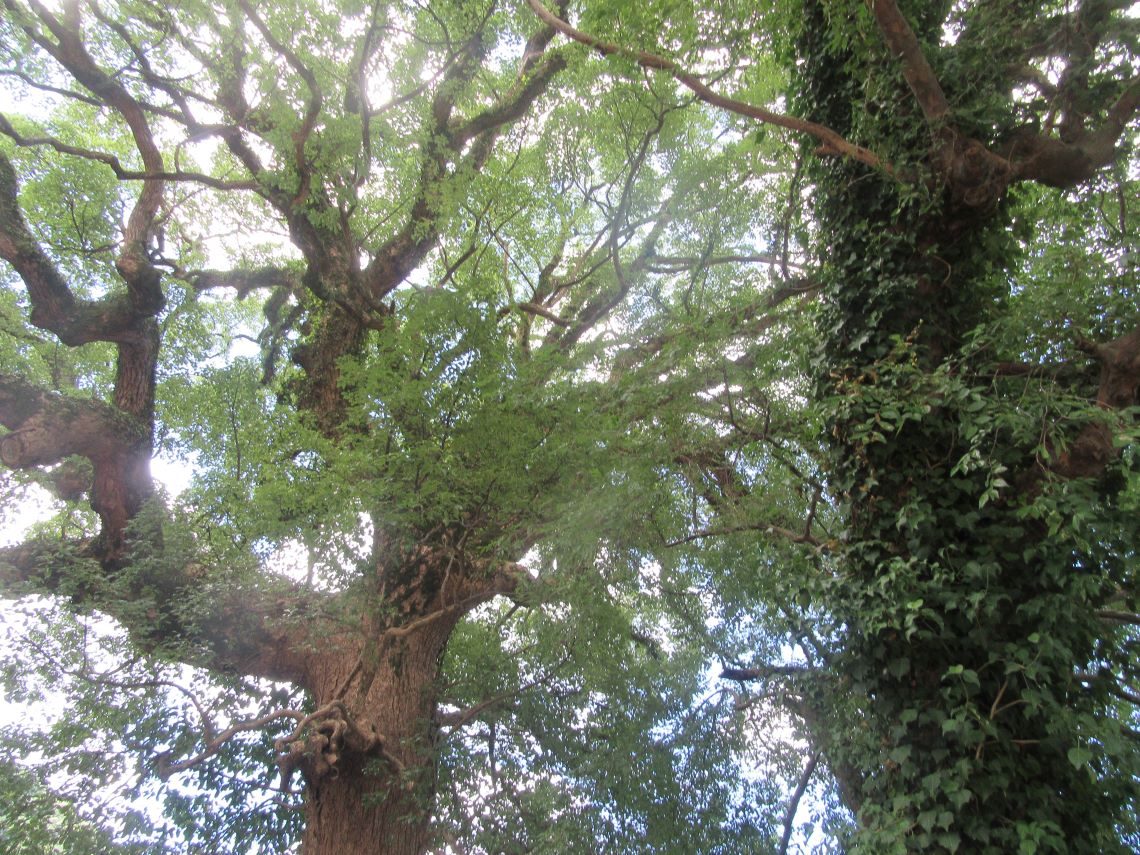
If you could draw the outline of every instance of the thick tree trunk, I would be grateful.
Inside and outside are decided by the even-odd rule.
[[[360,855],[382,853],[401,855],[425,852],[429,843],[429,825],[436,787],[436,728],[433,719],[436,706],[441,655],[459,614],[446,611],[403,634],[388,632],[374,650],[332,646],[314,654],[307,674],[317,710],[343,698],[346,714],[316,728],[324,735],[314,743],[309,739],[310,754],[298,763],[307,781],[304,855]]]
[[[329,777],[311,789],[306,806],[307,823],[303,851],[307,855],[374,855],[381,853],[393,855],[418,855],[426,850],[430,809],[390,781],[386,772],[379,774],[356,762],[335,777]]]
[[[1105,699],[1091,694],[1076,676],[1103,657],[1098,616],[1113,584],[1092,553],[1043,522],[1047,508],[1066,524],[1079,523],[1079,500],[1037,499],[1046,482],[1035,426],[1023,433],[1009,427],[1029,388],[995,383],[988,353],[975,346],[1004,308],[1005,283],[992,272],[1004,266],[1015,277],[1019,254],[1004,209],[1005,171],[991,171],[981,142],[961,139],[948,157],[939,126],[933,139],[878,110],[859,112],[866,91],[885,92],[891,67],[872,56],[833,51],[836,22],[824,4],[811,4],[804,39],[806,98],[814,119],[846,134],[880,123],[880,133],[929,169],[923,191],[847,161],[819,166],[816,173],[820,255],[827,257],[820,321],[824,358],[818,384],[832,426],[828,487],[839,496],[846,529],[837,563],[841,569],[832,607],[849,633],[836,665],[860,694],[865,714],[835,742],[831,764],[865,771],[858,792],[843,794],[858,815],[860,851],[1008,852],[1031,845],[1038,851],[1119,852],[1122,793],[1096,772],[1113,760],[1096,735],[1107,714]],[[1111,430],[1099,421],[1072,438],[1063,425],[1042,425],[1066,450],[1055,457],[1052,475],[1085,478],[1086,501],[1110,505],[1116,488],[1099,480],[1118,453]],[[1104,367],[1097,404],[1114,409],[1134,404],[1140,363],[1136,340],[1128,335],[1109,345],[1086,344]],[[943,113],[909,74],[920,72],[919,57],[909,63],[907,81],[925,115],[940,121]],[[934,6],[908,2],[906,11],[936,43],[940,20],[926,20]],[[892,3],[883,2],[875,14],[896,16],[882,28],[890,44],[908,27]],[[1000,474],[1011,473],[1022,489],[1013,489]]]

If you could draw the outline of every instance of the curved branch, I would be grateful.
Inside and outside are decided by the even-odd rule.
[[[21,135],[4,115],[0,113],[0,132],[10,137],[20,147],[49,147],[60,153],[98,162],[108,166],[120,181],[142,181],[155,180],[198,183],[220,190],[257,190],[259,185],[253,180],[238,181],[226,180],[200,172],[179,170],[154,172],[125,169],[116,156],[104,152],[73,146],[51,137],[28,137]]]
[[[455,144],[460,147],[476,136],[512,123],[523,117],[538,97],[543,93],[554,76],[566,67],[566,58],[559,54],[553,54],[539,61],[527,54],[528,70],[520,79],[520,84],[513,88],[502,102],[472,118],[454,133]]]
[[[528,4],[540,19],[569,38],[597,50],[604,55],[617,55],[631,60],[647,69],[664,71],[696,94],[700,100],[733,113],[760,121],[764,123],[809,135],[822,143],[818,153],[849,157],[870,167],[892,174],[892,168],[872,151],[848,141],[828,127],[806,120],[773,112],[761,107],[716,93],[695,76],[673,61],[650,52],[635,50],[608,43],[575,28],[552,13],[538,0],[527,0]]]
[[[40,389],[17,376],[0,374],[0,422],[12,432],[0,438],[0,459],[5,465],[15,468],[27,468],[53,464],[70,455],[82,455],[96,463],[145,446],[149,441],[149,428],[121,410],[96,400],[65,396]]]
[[[1101,169],[1111,164],[1118,155],[1120,140],[1140,109],[1140,77],[1134,77],[1109,108],[1105,119],[1096,129],[1084,131],[1067,140],[1039,133],[1027,128],[1011,136],[999,153],[1011,163],[1013,180],[1033,181],[1061,189],[1067,189],[1090,179]]]
[[[21,81],[25,84],[37,90],[84,103],[99,108],[104,106],[100,100],[92,96],[72,90],[49,85],[18,69],[7,69],[0,69],[0,76],[13,77]]]
[[[1101,372],[1096,404],[1107,412],[1119,412],[1140,404],[1140,327],[1108,344],[1081,342],[1080,347],[1100,362]],[[1111,463],[1120,456],[1121,450],[1115,440],[1115,432],[1106,419],[1099,419],[1086,426],[1051,468],[1056,473],[1066,478],[1099,477]]]
[[[121,409],[96,400],[65,396],[39,389],[21,378],[11,375],[0,375],[0,423],[12,431],[0,439],[0,460],[7,466],[23,469],[55,464],[72,455],[80,455],[91,461],[94,474],[91,490],[91,506],[100,517],[102,528],[98,549],[106,560],[117,560],[124,546],[127,525],[154,490],[149,473],[150,424]]]
[[[178,761],[171,761],[171,752],[160,753],[156,758],[158,777],[165,782],[174,774],[194,767],[216,755],[236,736],[242,733],[263,729],[266,725],[284,718],[289,718],[301,722],[306,720],[305,714],[296,710],[289,709],[277,711],[255,718],[237,722],[214,736],[206,739],[203,749],[191,757]]]
[[[79,28],[78,9],[62,21],[40,3],[34,0],[31,4],[37,15],[58,41],[52,41],[30,27],[24,27],[30,37],[66,69],[77,81],[119,114],[128,126],[147,173],[158,176],[165,171],[162,157],[155,142],[142,106],[130,95],[124,87],[100,68],[86,48]],[[163,298],[158,283],[158,275],[147,258],[147,245],[164,193],[163,178],[144,178],[143,187],[128,219],[124,235],[124,247],[116,263],[117,268],[139,301],[153,307],[153,314],[161,308]]]
[[[425,159],[407,223],[400,232],[379,249],[364,273],[366,288],[371,300],[380,301],[399,285],[422,260],[438,238],[433,199],[438,185],[448,180],[446,165],[474,140],[467,165],[471,171],[480,171],[495,139],[502,129],[523,117],[566,64],[562,56],[549,57],[534,68],[549,39],[527,42],[538,52],[524,54],[520,70],[520,82],[497,104],[456,128],[448,127],[455,106],[459,85],[474,75],[475,60],[483,51],[480,31],[469,40],[464,54],[445,75],[433,101],[426,131],[429,138],[439,139],[433,155]]]

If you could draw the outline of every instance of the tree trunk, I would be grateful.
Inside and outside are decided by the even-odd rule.
[[[361,855],[379,853],[406,855],[424,852],[429,846],[429,825],[435,793],[437,728],[434,723],[441,655],[459,615],[447,611],[393,639],[391,630],[372,651],[359,648],[314,654],[308,677],[317,710],[341,698],[345,701],[346,713],[315,725],[320,736],[306,741],[307,754],[297,762],[306,777],[306,828],[303,851],[307,855]]]
[[[948,165],[941,132],[932,137],[883,111],[858,112],[867,90],[906,105],[912,97],[892,75],[895,59],[834,50],[837,23],[825,4],[811,4],[803,38],[805,95],[813,119],[844,134],[875,128],[926,169],[922,189],[846,161],[817,166],[815,178],[821,256],[827,256],[820,320],[823,340],[819,390],[829,412],[831,449],[827,486],[837,494],[846,523],[832,608],[849,632],[836,666],[861,697],[864,712],[854,727],[842,728],[831,762],[866,772],[858,792],[843,794],[858,813],[860,851],[1023,851],[1118,852],[1121,794],[1096,777],[1105,704],[1077,678],[1100,654],[1098,614],[1112,583],[1063,531],[1081,505],[1053,496],[1033,507],[1045,485],[1037,432],[1063,439],[1065,426],[1043,425],[1022,432],[1010,426],[1029,388],[1002,386],[988,362],[1001,341],[979,348],[1005,306],[1008,285],[993,270],[1016,272],[1019,255],[1006,209],[1006,174],[971,169],[982,143],[959,139]],[[1096,481],[1117,453],[1108,430],[1098,422],[1066,446],[1053,475],[1087,478],[1085,502],[1110,502],[1115,488]],[[1098,402],[1107,407],[1129,406],[1135,398],[1135,346],[1127,336],[1109,346],[1087,345],[1105,365]],[[908,14],[937,43],[937,6],[908,2]],[[1052,533],[1042,519],[1047,508],[1063,523]]]

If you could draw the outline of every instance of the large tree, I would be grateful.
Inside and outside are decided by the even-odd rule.
[[[783,115],[697,73],[710,58],[693,39],[652,51],[653,27],[580,27],[542,15],[568,37],[671,76],[702,100],[760,125],[786,128],[811,137],[804,172],[820,302],[814,371],[817,414],[828,446],[817,475],[842,522],[810,571],[798,566],[763,591],[770,607],[796,589],[812,611],[790,615],[784,626],[804,647],[803,665],[761,658],[725,674],[785,694],[858,821],[857,844],[869,851],[1105,851],[1135,847],[1136,751],[1134,650],[1136,617],[1135,408],[1140,401],[1140,331],[1137,327],[1134,127],[1140,100],[1136,20],[1126,3],[916,3],[790,2],[763,16],[745,7],[708,18],[724,44],[781,51],[795,71],[788,92],[796,113]]]
[[[802,792],[825,770],[865,851],[1106,851],[1135,842],[1135,410],[1140,383],[1135,208],[1136,21],[1119,2],[819,2],[549,6],[529,3],[317,6],[5,4],[7,75],[43,101],[0,125],[0,252],[17,275],[6,297],[0,452],[6,465],[71,502],[53,527],[4,555],[5,591],[55,594],[66,608],[108,616],[155,673],[93,669],[74,643],[26,635],[56,674],[77,675],[91,709],[115,708],[161,777],[242,768],[241,752],[274,743],[286,801],[303,781],[305,851],[419,851],[437,840],[494,851],[787,849]],[[148,462],[160,448],[194,462],[196,483],[174,502],[155,491]],[[765,747],[764,787],[722,779],[740,764],[744,736]],[[197,727],[172,729],[145,697],[184,695]],[[701,663],[711,653],[728,662],[723,691],[701,704]],[[188,689],[175,668],[192,666],[207,690]],[[257,340],[258,357],[241,357],[241,336]]]
[[[727,490],[732,420],[786,419],[794,404],[757,397],[760,334],[798,321],[802,287],[789,281],[776,290],[766,272],[775,258],[751,246],[777,208],[761,192],[783,157],[731,139],[667,79],[626,83],[576,46],[551,47],[556,31],[520,4],[449,2],[405,5],[235,4],[4,4],[5,72],[22,109],[0,119],[0,254],[9,263],[0,403],[2,458],[21,486],[34,481],[59,497],[62,515],[2,556],[6,594],[52,593],[89,621],[50,618],[52,633],[18,626],[16,646],[61,681],[159,777],[213,788],[224,774],[251,800],[275,796],[243,751],[277,763],[284,820],[199,808],[191,837],[223,849],[243,834],[291,834],[288,808],[303,802],[305,852],[423,852],[435,837],[462,834],[489,849],[659,842],[684,849],[708,849],[727,833],[763,838],[763,822],[727,819],[740,796],[727,764],[732,740],[690,754],[703,659],[667,621],[691,615],[693,566],[651,561],[695,524],[676,499],[697,484]],[[151,480],[151,456],[160,451],[194,466],[192,487],[169,502]],[[110,618],[130,645],[88,655]],[[194,787],[167,796],[176,819],[192,812]],[[441,782],[458,811],[430,823]],[[774,355],[763,371],[794,374]]]

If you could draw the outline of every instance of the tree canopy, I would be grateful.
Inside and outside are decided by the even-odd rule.
[[[1138,845],[1138,407],[1140,403],[1136,127],[1140,22],[1127,2],[791,0],[773,4],[511,0],[384,2],[5,3],[0,28],[0,457],[7,516],[38,500],[52,512],[0,554],[6,696],[27,712],[0,732],[19,762],[1,776],[23,816],[14,846],[160,851],[781,853],[791,851],[1130,852]],[[186,488],[170,492],[152,477],[154,460],[193,472]]]

